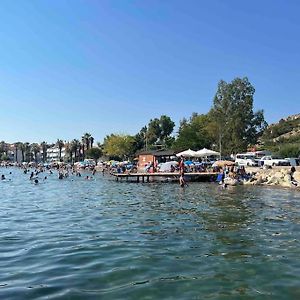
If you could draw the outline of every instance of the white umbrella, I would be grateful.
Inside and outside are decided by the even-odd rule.
[[[220,153],[209,149],[203,148],[203,149],[196,151],[196,156],[199,157],[205,157],[214,155],[217,156],[215,155],[220,155]]]
[[[196,155],[196,151],[194,151],[190,149],[189,149],[187,150],[186,150],[176,154],[177,157],[183,156],[184,157],[195,157]]]

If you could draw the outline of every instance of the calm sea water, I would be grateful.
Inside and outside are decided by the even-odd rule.
[[[30,183],[29,176],[16,169],[2,169],[0,174],[5,174],[10,181],[0,182],[0,299],[300,299],[300,193],[291,190],[256,187],[239,187],[223,190],[214,184],[194,183],[183,189],[176,184],[166,183],[137,183],[116,182],[110,178],[96,175],[95,180],[89,181],[76,177],[58,180],[56,174],[49,175],[47,180],[37,185]]]

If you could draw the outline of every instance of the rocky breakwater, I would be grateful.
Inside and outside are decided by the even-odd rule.
[[[300,189],[300,171],[298,170],[294,172],[293,172],[289,169],[261,169],[259,170],[253,174],[249,180],[244,182],[244,184],[249,185],[262,185],[277,186]]]

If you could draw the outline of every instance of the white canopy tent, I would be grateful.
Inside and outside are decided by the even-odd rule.
[[[214,156],[212,155],[216,156],[220,155],[220,153],[209,149],[203,148],[203,149],[196,151],[196,155],[197,157],[201,157]]]
[[[196,151],[194,151],[190,149],[186,150],[176,154],[177,157],[183,156],[184,157],[196,157]]]

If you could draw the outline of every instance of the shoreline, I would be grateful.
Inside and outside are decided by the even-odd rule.
[[[258,167],[245,167],[245,171],[249,175],[248,179],[240,177],[240,178],[228,176],[225,180],[225,186],[249,185],[250,186],[264,186],[282,188],[288,188],[293,190],[300,191],[300,168],[298,165],[295,169],[295,172],[291,172],[291,166],[276,166],[269,169],[265,169]],[[129,177],[136,177],[136,182],[140,182],[139,177],[141,178],[141,182],[149,182],[149,177],[176,177],[176,181],[179,174],[178,172],[170,173],[137,173],[115,174],[108,172],[107,171],[103,173],[103,169],[95,166],[95,171],[102,174],[107,176],[125,178],[126,182]],[[204,174],[208,176],[213,176],[217,177],[218,174],[213,172],[208,172]],[[79,168],[75,168],[74,171],[83,171],[94,172],[91,170],[81,169]],[[197,178],[198,173],[186,173],[187,176],[191,175],[195,175]],[[161,182],[173,182],[174,178],[171,180],[164,180]],[[5,168],[9,167],[18,167],[16,166],[5,166],[0,166]],[[212,181],[210,180],[201,180],[191,180],[194,181]],[[59,172],[61,169],[53,168]],[[213,182],[217,183],[214,179]]]
[[[300,191],[300,168],[295,166],[295,172],[291,172],[291,166],[276,166],[269,169],[265,169],[258,167],[247,167],[246,172],[252,174],[249,180],[243,182],[244,185],[263,186],[286,188],[295,190]]]

